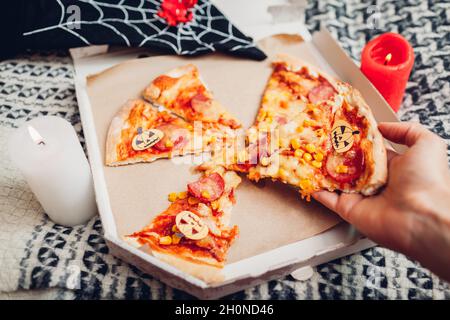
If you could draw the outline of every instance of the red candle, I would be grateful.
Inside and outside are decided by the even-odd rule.
[[[400,108],[408,79],[414,62],[414,54],[413,49],[407,40],[400,35],[395,33],[386,33],[369,41],[362,51],[361,62],[361,70],[383,96],[395,112]]]

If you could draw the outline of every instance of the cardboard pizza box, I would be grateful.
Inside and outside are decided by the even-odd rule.
[[[299,274],[299,269],[306,268],[373,246],[372,242],[358,234],[352,227],[342,221],[333,213],[314,201],[310,203],[301,200],[297,192],[284,185],[268,182],[263,185],[256,185],[244,179],[236,194],[237,202],[233,210],[232,223],[239,226],[241,234],[230,250],[228,260],[222,272],[222,278],[218,282],[208,283],[190,275],[154,257],[143,248],[138,249],[123,241],[123,236],[139,230],[151,221],[153,217],[168,207],[167,193],[184,190],[187,183],[196,179],[197,175],[192,172],[192,158],[187,157],[161,160],[148,164],[139,164],[114,168],[105,166],[104,158],[106,134],[112,117],[127,99],[138,97],[143,88],[156,76],[175,67],[189,63],[195,64],[214,95],[220,101],[248,127],[254,120],[264,88],[271,71],[270,60],[278,53],[287,53],[301,58],[359,89],[379,121],[398,121],[390,107],[326,30],[317,31],[307,42],[301,35],[280,34],[261,39],[259,44],[269,56],[267,60],[260,62],[235,58],[219,54],[190,58],[175,56],[158,56],[144,50],[126,50],[86,57],[81,56],[75,59],[77,97],[93,175],[97,202],[104,230],[104,236],[112,254],[156,277],[173,287],[180,289],[200,298],[217,298],[290,273]]]

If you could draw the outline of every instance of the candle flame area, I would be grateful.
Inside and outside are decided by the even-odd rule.
[[[30,136],[34,142],[38,145],[45,145],[43,138],[35,128],[29,125],[28,127],[28,131],[30,135]]]
[[[390,62],[392,58],[392,54],[390,53],[388,53],[385,58],[384,65],[386,65]]]

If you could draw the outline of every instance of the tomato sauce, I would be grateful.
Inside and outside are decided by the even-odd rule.
[[[226,251],[230,246],[238,231],[236,226],[229,230],[223,230],[221,236],[216,236],[210,232],[206,238],[201,240],[193,240],[183,237],[178,244],[164,245],[163,248],[167,251],[181,254],[187,250],[191,252],[196,256],[207,257],[211,257],[220,262],[224,261]],[[186,210],[199,214],[195,208],[189,204],[187,199],[180,199],[170,205],[166,211],[154,218],[151,228],[146,228],[140,232],[136,232],[130,236],[136,237],[140,243],[144,244],[148,243],[152,246],[156,247],[160,247],[159,240],[155,237],[149,236],[150,231],[162,236],[170,236],[174,233],[172,229],[175,224],[176,216],[179,212]],[[218,216],[222,213],[216,212]]]
[[[367,126],[366,123],[367,120],[363,117],[359,115],[356,109],[350,109],[346,106],[345,105],[343,109],[342,107],[343,113],[348,122],[356,127],[362,131],[360,132],[365,134],[365,130]]]

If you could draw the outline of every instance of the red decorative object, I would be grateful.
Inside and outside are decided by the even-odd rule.
[[[413,49],[407,40],[400,35],[395,33],[386,33],[378,37],[369,41],[362,51],[361,62],[361,70],[383,96],[395,112],[399,110],[404,94],[407,82],[414,63],[414,54]]]
[[[158,16],[166,20],[168,25],[172,26],[176,26],[180,23],[183,23],[191,21],[193,17],[193,13],[189,10],[196,4],[197,4],[197,0],[163,0],[159,11],[158,12]]]

